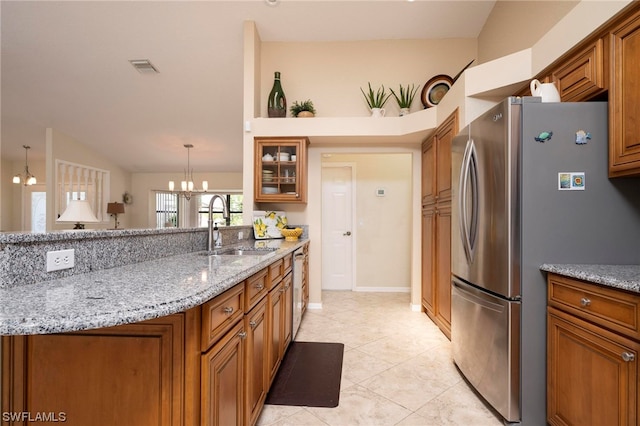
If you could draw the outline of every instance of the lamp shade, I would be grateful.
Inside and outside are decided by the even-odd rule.
[[[68,203],[66,210],[63,213],[57,220],[57,222],[99,222],[99,221],[94,214],[88,201],[84,200],[73,200]]]
[[[116,202],[112,202],[107,204],[107,213],[110,214],[124,214],[125,212],[124,205],[125,204]]]

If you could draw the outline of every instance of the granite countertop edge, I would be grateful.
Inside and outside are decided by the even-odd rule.
[[[578,279],[605,286],[633,292],[640,293],[640,265],[621,265],[599,264],[543,264],[540,268],[542,271],[554,273],[565,276]]]
[[[305,239],[294,242],[280,240],[274,241],[272,247],[277,250],[263,256],[207,256],[200,252],[195,252],[67,277],[8,289],[0,289],[0,335],[26,335],[70,332],[108,327],[139,322],[182,312],[202,304],[240,283],[247,278],[302,246],[309,240]]]

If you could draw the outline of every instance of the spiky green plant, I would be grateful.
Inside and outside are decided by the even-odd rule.
[[[419,88],[412,84],[410,87],[408,84],[406,88],[404,88],[401,83],[399,86],[399,95],[390,88],[391,93],[396,100],[400,108],[410,108],[416,94]]]
[[[360,89],[363,94],[368,105],[370,109],[377,108],[383,108],[383,107],[391,95],[392,94],[387,94],[383,84],[375,93],[371,87],[371,83],[369,81],[368,86],[369,89],[367,94],[361,87]]]

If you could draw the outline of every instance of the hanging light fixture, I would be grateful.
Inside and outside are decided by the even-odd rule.
[[[190,150],[194,146],[191,144],[184,144],[184,147],[187,148],[188,157],[184,180],[181,181],[181,190],[175,192],[175,186],[174,181],[169,181],[169,191],[177,193],[178,195],[182,195],[186,200],[190,200],[193,193],[206,193],[208,190],[208,183],[205,179],[202,183],[202,190],[195,189],[194,184],[193,176],[193,172],[190,166]]]
[[[23,148],[25,149],[25,166],[23,174],[16,174],[13,178],[13,183],[18,184],[22,183],[26,186],[33,185],[37,183],[36,177],[29,172],[28,163],[28,151],[31,147],[23,144]]]

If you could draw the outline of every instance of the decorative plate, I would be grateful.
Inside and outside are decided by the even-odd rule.
[[[446,75],[437,75],[429,80],[424,86],[420,96],[425,109],[439,104],[442,99],[450,89],[453,83],[453,79]]]
[[[253,211],[253,222],[254,236],[256,240],[262,239],[283,238],[283,234],[279,231],[287,226],[287,219],[284,211]]]

